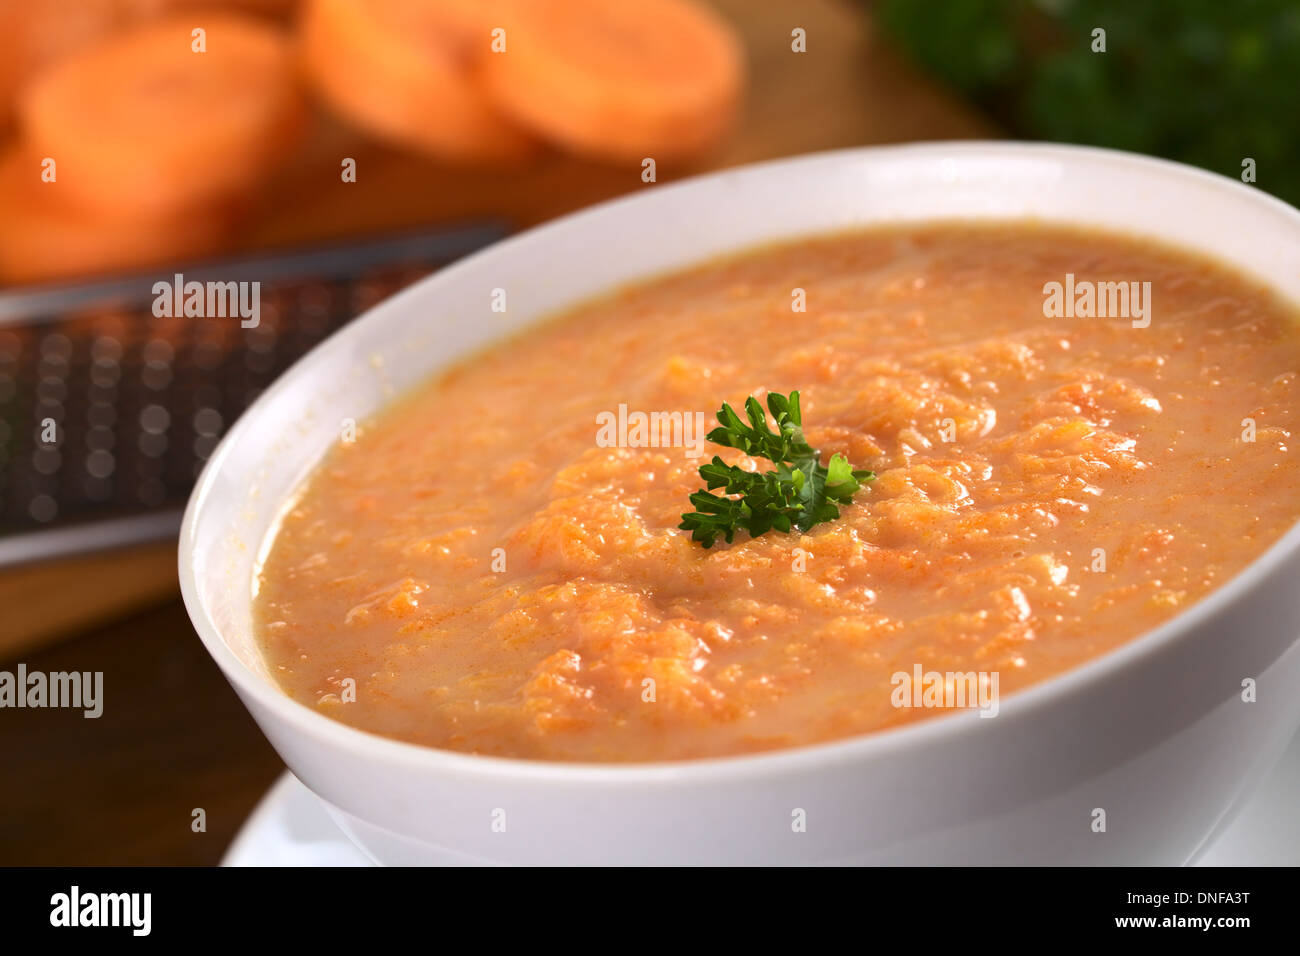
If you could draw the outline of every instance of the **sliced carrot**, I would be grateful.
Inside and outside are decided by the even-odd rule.
[[[59,181],[84,206],[107,211],[159,211],[182,208],[245,190],[267,172],[300,134],[305,116],[290,43],[282,32],[251,18],[211,12],[197,13],[178,19],[166,19],[127,30],[95,46],[58,61],[32,79],[19,94],[20,133],[32,151],[57,161]],[[194,51],[196,29],[203,29],[204,52]]]
[[[291,17],[298,0],[20,0],[0,0],[0,128],[8,122],[17,92],[25,80],[42,67],[126,26],[178,12],[201,14],[218,6],[283,21]]]
[[[33,282],[94,274],[210,255],[221,250],[230,239],[241,211],[235,203],[223,202],[159,216],[106,217],[69,204],[61,182],[42,182],[40,159],[12,150],[0,157],[0,280],[11,283]]]
[[[116,0],[126,17],[137,20],[182,11],[199,11],[203,8],[224,7],[235,10],[275,18],[282,18],[291,14],[298,0]]]
[[[486,52],[491,41],[491,28],[475,0],[308,0],[301,24],[304,70],[322,96],[341,117],[381,138],[454,161],[512,162],[535,154],[536,140],[498,112],[483,92],[475,74],[475,46]]]
[[[119,24],[119,0],[79,0],[75,4],[62,0],[25,0],[21,3],[0,0],[0,127],[8,123],[18,89],[32,73],[50,62],[106,35]]]
[[[745,80],[743,54],[734,31],[711,12],[687,0],[544,0],[501,0],[494,12],[506,32],[506,50],[483,58],[483,77],[494,102],[527,127],[576,151],[618,159],[677,157],[699,152],[715,144],[732,123]]]

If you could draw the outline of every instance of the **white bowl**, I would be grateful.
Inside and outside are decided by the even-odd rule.
[[[876,734],[768,754],[673,764],[577,765],[479,757],[396,742],[334,722],[279,692],[257,650],[250,615],[254,563],[275,517],[299,481],[337,437],[341,419],[362,417],[460,357],[549,313],[619,284],[764,242],[881,223],[942,219],[1039,220],[1106,227],[1174,242],[1217,256],[1300,302],[1300,212],[1241,183],[1172,163],[1096,149],[1007,143],[945,143],[852,150],[772,162],[662,186],[567,217],[505,241],[440,272],[378,306],[311,352],[260,398],[223,439],[192,494],[180,535],[179,572],[185,602],[201,639],[286,763],[328,806],[348,835],[378,862],[649,863],[1182,863],[1194,858],[1283,749],[1300,722],[1300,588],[1300,527],[1294,527],[1247,570],[1165,625],[1079,668],[1009,697],[991,721],[968,710]],[[490,311],[494,288],[508,290],[508,314]],[[1243,679],[1258,681],[1258,702],[1241,701]],[[805,833],[791,825],[799,809],[807,816]],[[1097,808],[1105,810],[1105,832],[1093,828]]]

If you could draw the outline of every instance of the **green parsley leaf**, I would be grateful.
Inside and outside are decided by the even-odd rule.
[[[761,404],[752,396],[746,400],[744,419],[726,402],[717,413],[718,426],[707,434],[707,440],[773,462],[774,470],[754,473],[724,462],[718,455],[698,470],[707,487],[689,496],[696,510],[682,514],[681,530],[691,530],[693,539],[709,549],[720,536],[731,543],[737,530],[744,528],[753,538],[773,529],[786,533],[797,527],[802,532],[841,516],[837,505],[850,503],[853,495],[876,476],[869,470],[854,470],[842,454],[834,454],[826,467],[820,464],[820,453],[808,444],[803,433],[798,390],[787,395],[769,392],[766,403],[777,430],[773,431]],[[722,495],[711,493],[722,488]]]

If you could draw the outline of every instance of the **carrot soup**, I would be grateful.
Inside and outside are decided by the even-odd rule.
[[[471,753],[561,761],[630,762],[738,755],[846,738],[950,711],[955,684],[993,715],[997,699],[1117,648],[1189,607],[1246,567],[1300,517],[1300,471],[1289,445],[1300,422],[1300,318],[1269,290],[1210,260],[1133,237],[1033,224],[932,224],[806,239],[715,261],[589,302],[465,361],[388,407],[329,452],[284,511],[256,575],[255,626],[272,674],[289,696],[346,724],[405,741]],[[712,456],[753,473],[775,464],[706,439],[716,408],[798,391],[804,436],[826,464],[833,454],[874,473],[830,521],[703,544],[680,526]]]

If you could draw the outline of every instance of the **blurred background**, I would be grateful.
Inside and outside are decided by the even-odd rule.
[[[0,711],[0,759],[12,784],[0,793],[0,864],[214,863],[282,766],[204,653],[178,601],[174,535],[189,487],[228,424],[297,356],[380,298],[496,238],[598,201],[711,169],[831,148],[924,140],[1007,137],[1096,144],[1169,157],[1248,181],[1292,203],[1300,202],[1300,130],[1294,105],[1300,77],[1300,5],[1292,0],[1181,0],[1177,5],[1098,0],[545,0],[65,0],[0,0],[0,669],[104,671],[105,717],[89,722],[73,711]],[[232,321],[154,315],[152,286],[177,274],[261,282],[261,321],[251,329]],[[190,810],[206,807],[208,831],[192,833]]]

